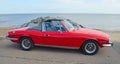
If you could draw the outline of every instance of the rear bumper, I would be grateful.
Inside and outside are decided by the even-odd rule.
[[[6,36],[6,39],[9,40],[19,40],[16,38],[14,38]]]
[[[112,41],[111,43],[110,41],[109,44],[103,44],[103,47],[112,47],[113,45]]]

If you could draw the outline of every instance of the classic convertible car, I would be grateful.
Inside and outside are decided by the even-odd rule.
[[[62,19],[46,19],[48,20],[44,20],[40,22],[38,26],[29,27],[25,27],[13,30],[10,30],[8,33],[7,39],[19,44],[21,48],[22,49],[27,51],[30,50],[36,45],[46,46],[55,47],[68,48],[77,49],[83,53],[87,55],[93,55],[95,54],[100,50],[98,49],[106,46],[112,46],[113,44],[114,43],[110,42],[110,39],[108,35],[100,31],[86,28],[82,28],[76,24],[75,24],[72,22],[68,20]]]

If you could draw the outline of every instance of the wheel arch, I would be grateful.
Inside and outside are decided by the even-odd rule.
[[[86,40],[82,43],[82,44],[79,49],[88,41],[93,41],[97,43],[99,47],[101,47],[100,42],[99,44],[98,40],[94,39],[88,39]]]
[[[21,36],[19,39],[19,43],[21,39],[24,38],[28,38],[32,40],[34,44],[34,42],[33,39],[31,37],[27,36]]]

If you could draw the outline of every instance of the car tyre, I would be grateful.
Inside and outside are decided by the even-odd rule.
[[[99,46],[97,42],[92,40],[88,40],[90,41],[86,41],[83,45],[80,50],[83,54],[88,55],[95,55],[99,50]]]
[[[27,51],[31,50],[34,46],[33,41],[29,38],[23,37],[25,38],[21,38],[20,41],[20,45],[21,49]]]

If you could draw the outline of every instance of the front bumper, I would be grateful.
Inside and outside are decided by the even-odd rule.
[[[103,44],[103,47],[112,47],[113,45],[112,41],[111,43],[110,41],[109,44]]]
[[[9,40],[19,40],[16,38],[14,38],[6,36],[6,39]]]

